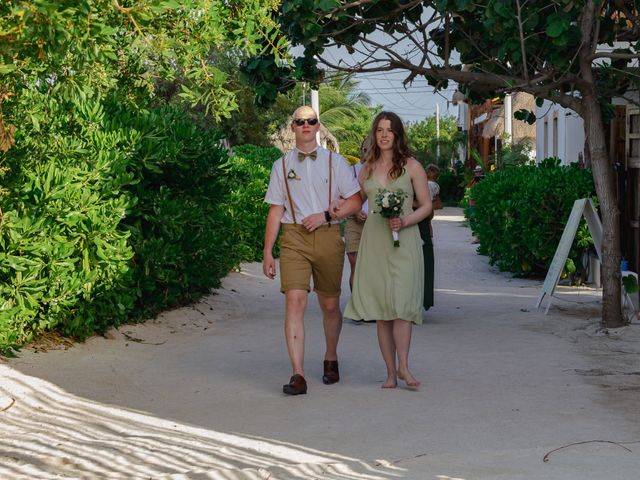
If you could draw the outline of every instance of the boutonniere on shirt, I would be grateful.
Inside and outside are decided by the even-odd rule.
[[[290,169],[287,175],[287,178],[293,180],[301,180],[301,177],[298,176],[294,169]]]

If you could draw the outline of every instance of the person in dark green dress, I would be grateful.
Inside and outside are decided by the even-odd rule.
[[[429,310],[434,304],[434,265],[435,261],[433,243],[433,231],[431,223],[436,209],[442,208],[442,204],[439,193],[440,189],[437,180],[439,176],[439,169],[435,164],[431,164],[426,167],[429,189],[431,196],[433,209],[431,214],[419,223],[420,234],[423,241],[423,247],[422,245],[424,264],[424,291],[423,306],[425,310]]]
[[[422,247],[424,266],[424,291],[423,306],[425,310],[429,310],[434,304],[434,252],[431,231],[431,220],[433,217],[433,212],[431,215],[423,220],[418,224],[420,233],[423,243]]]

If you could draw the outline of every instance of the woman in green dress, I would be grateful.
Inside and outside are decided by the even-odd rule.
[[[371,198],[369,213],[363,229],[354,279],[353,291],[344,315],[355,320],[376,321],[379,346],[387,368],[387,379],[381,387],[395,388],[399,377],[409,388],[417,388],[421,383],[411,375],[408,364],[412,325],[422,323],[424,272],[422,245],[418,223],[432,212],[431,197],[428,192],[426,173],[421,164],[412,157],[408,147],[404,127],[400,118],[392,112],[380,112],[373,121],[371,136],[376,141],[367,154],[365,167],[361,171],[359,177],[363,199]],[[406,196],[399,217],[390,219],[383,217],[374,202],[376,195],[385,190],[394,191],[401,190]],[[392,231],[399,232],[399,246],[394,246]],[[414,200],[417,208],[413,210]]]

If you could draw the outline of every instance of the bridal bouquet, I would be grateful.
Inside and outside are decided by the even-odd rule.
[[[385,189],[379,189],[375,199],[375,203],[380,209],[378,213],[385,218],[396,218],[400,216],[402,212],[402,206],[407,195],[401,188],[394,191],[390,191]],[[392,230],[392,236],[395,247],[399,247],[399,232]]]

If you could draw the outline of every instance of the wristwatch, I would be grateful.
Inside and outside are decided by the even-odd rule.
[[[329,211],[324,211],[325,221],[328,223],[332,222],[331,221],[331,217]]]

